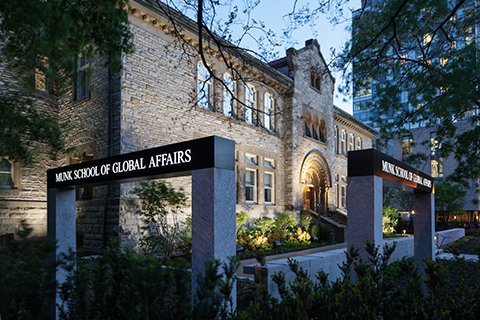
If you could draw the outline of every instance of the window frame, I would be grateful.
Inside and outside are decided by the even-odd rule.
[[[275,128],[274,123],[274,116],[275,101],[272,94],[269,92],[265,92],[264,95],[264,127],[269,131],[274,132]],[[271,104],[267,104],[267,101],[271,102],[269,103]],[[269,107],[268,112],[267,111],[267,107],[268,109]]]
[[[245,202],[248,203],[256,203],[257,201],[257,196],[256,192],[257,188],[257,169],[246,168],[245,171]],[[252,183],[248,183],[247,176],[248,173],[253,174],[253,181]],[[248,188],[252,188],[252,200],[248,199]]]
[[[274,172],[273,172],[268,171],[264,172],[264,203],[269,204],[274,204],[275,202],[275,181]],[[266,182],[266,177],[269,176],[271,177],[270,185],[271,184],[268,188]],[[267,190],[270,190],[270,197],[271,197],[270,201],[267,201]]]
[[[223,114],[228,117],[232,118],[235,117],[234,104],[235,100],[232,94],[235,94],[235,82],[230,74],[231,73],[226,72],[223,76],[224,85],[223,94]],[[232,93],[228,92],[229,89]]]
[[[90,98],[91,94],[91,62],[89,58],[83,55],[82,55],[77,58],[76,63],[75,77],[74,81],[73,100],[76,101],[81,101]],[[79,90],[80,87],[84,90]]]
[[[6,161],[5,162],[9,164],[10,169],[9,171],[3,170],[0,169],[0,174],[2,174],[9,175],[10,185],[0,185],[0,190],[11,190],[15,188],[14,166],[14,164],[7,158],[0,158],[0,162]]]
[[[257,90],[255,86],[251,84],[247,83],[246,85],[245,83],[245,106],[244,119],[247,124],[255,126],[257,123],[255,117],[255,112],[254,112],[257,108]]]
[[[197,75],[196,73],[197,81],[197,88],[196,86],[197,99],[196,103],[199,108],[205,110],[214,111],[212,100],[213,94],[213,77],[209,73],[207,68],[201,60],[197,64]]]

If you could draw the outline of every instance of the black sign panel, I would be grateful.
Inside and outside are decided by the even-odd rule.
[[[374,149],[368,149],[348,152],[348,177],[361,176],[369,176],[374,175],[420,190],[428,192],[432,192],[434,185],[432,177],[413,168],[389,156]]]
[[[49,188],[91,184],[103,184],[113,182],[125,182],[149,178],[157,178],[189,175],[194,170],[209,168],[218,168],[230,170],[235,170],[235,145],[234,141],[214,136],[149,149],[86,162],[53,169],[47,171],[47,182]]]

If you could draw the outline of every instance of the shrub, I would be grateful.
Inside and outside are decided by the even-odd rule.
[[[163,181],[149,181],[147,182],[142,182],[139,188],[135,188],[132,192],[140,197],[140,207],[137,212],[141,219],[143,224],[142,228],[142,234],[139,242],[141,250],[146,254],[152,255],[164,258],[168,258],[175,252],[181,229],[178,216],[182,214],[182,208],[186,203],[186,197],[182,190],[177,191],[173,188]]]
[[[308,230],[310,226],[312,220],[312,216],[308,214],[302,214],[300,217],[300,223],[302,227],[306,230]]]
[[[262,233],[262,235],[267,236],[272,231],[275,226],[275,222],[272,218],[266,217],[261,217],[254,222],[254,226],[258,228]]]
[[[0,318],[5,320],[12,319],[50,319],[49,310],[49,305],[53,300],[55,289],[55,280],[53,276],[55,266],[50,263],[48,257],[54,250],[55,245],[46,241],[40,241],[28,238],[32,231],[23,220],[17,235],[21,239],[11,243],[5,247],[0,249]]]
[[[395,230],[399,222],[400,218],[400,213],[397,209],[390,207],[385,207],[383,210],[382,222],[383,232],[387,233],[391,233],[395,232]]]
[[[291,231],[292,228],[295,227],[296,223],[295,216],[294,218],[293,213],[287,212],[283,212],[279,214],[278,214],[276,218],[275,219],[275,225],[278,230],[281,230],[285,232]]]

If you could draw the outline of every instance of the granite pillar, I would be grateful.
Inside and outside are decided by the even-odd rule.
[[[435,230],[434,221],[434,212],[435,208],[434,203],[434,193],[426,192],[415,192],[414,196],[415,196],[413,207],[415,214],[413,218],[414,220],[414,255],[415,261],[418,266],[422,266],[426,259],[435,259],[434,246],[434,234]]]
[[[56,242],[57,246],[51,257],[51,262],[55,263],[61,254],[68,254],[70,250],[76,252],[76,212],[75,187],[68,187],[64,188],[49,188],[47,198],[48,199],[47,210],[48,219],[47,228],[48,240],[52,242]],[[63,301],[57,293],[55,298],[56,304],[52,304],[51,309],[52,318],[55,319],[60,315],[55,305],[61,305]],[[58,268],[55,275],[58,286],[66,280],[67,275],[64,269]]]
[[[374,244],[382,249],[383,240],[382,229],[383,193],[383,179],[377,176],[355,176],[348,178],[347,191],[347,207],[348,211],[347,234],[347,246],[359,249],[362,256],[366,257],[365,249],[365,245],[367,241]]]
[[[198,283],[198,278],[203,277],[205,269],[205,263],[208,261],[218,260],[223,264],[228,262],[228,258],[236,256],[236,218],[235,214],[236,206],[236,194],[235,171],[226,169],[210,168],[192,171],[192,301],[195,301],[195,297]],[[232,295],[234,307],[236,302],[236,286],[234,286]]]

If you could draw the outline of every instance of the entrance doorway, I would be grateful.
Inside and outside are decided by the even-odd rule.
[[[303,163],[300,178],[301,190],[303,190],[303,210],[310,210],[320,215],[328,211],[328,191],[331,186],[330,170],[326,161],[319,151],[313,150],[306,157]]]

